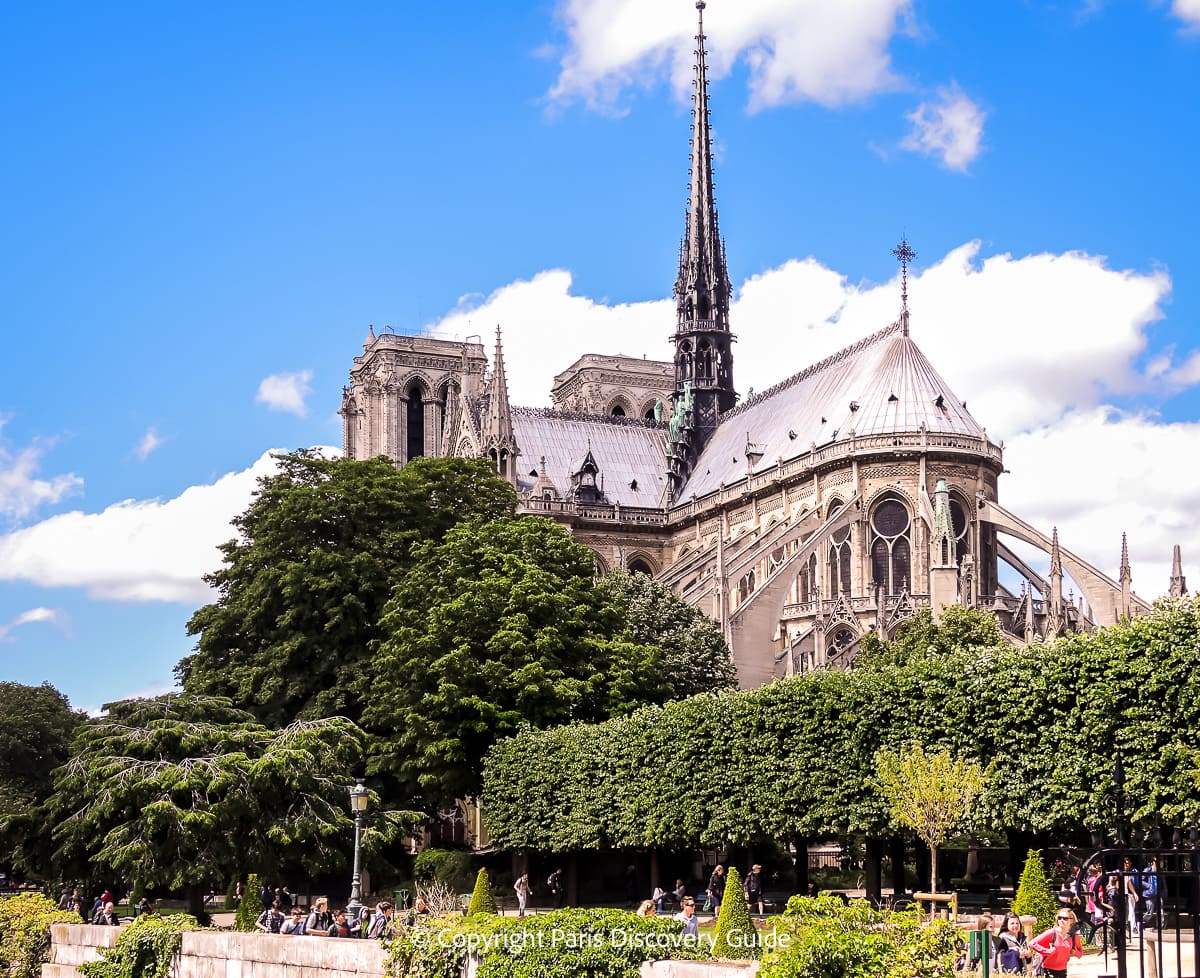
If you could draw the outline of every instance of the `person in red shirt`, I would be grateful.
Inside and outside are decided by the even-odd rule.
[[[1029,948],[1043,956],[1042,965],[1044,973],[1049,978],[1066,978],[1068,961],[1072,957],[1083,957],[1083,950],[1080,935],[1071,933],[1075,923],[1075,916],[1072,911],[1064,909],[1057,913],[1055,927],[1038,936],[1029,942]]]

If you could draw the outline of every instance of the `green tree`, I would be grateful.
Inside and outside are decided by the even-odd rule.
[[[255,930],[256,921],[264,909],[261,896],[261,880],[257,874],[250,874],[247,880],[244,895],[237,908],[235,922],[235,929],[239,931],[251,932]]]
[[[466,916],[471,917],[496,914],[496,905],[488,874],[485,868],[479,868]]]
[[[752,922],[740,875],[737,869],[731,866],[728,871],[725,893],[719,909],[713,940],[713,955],[718,958],[739,960],[758,957],[759,944],[757,931]]]
[[[593,555],[550,520],[529,517],[458,525],[442,540],[414,547],[412,565],[396,585],[381,622],[383,635],[369,675],[361,678],[365,722],[371,730],[387,732],[373,747],[372,769],[396,776],[412,790],[435,802],[479,793],[483,755],[495,740],[530,725],[540,727],[580,720],[598,720],[668,696],[658,649],[610,638],[620,626],[614,609],[593,585]]]
[[[358,721],[362,707],[351,683],[368,658],[370,644],[378,635],[378,618],[394,582],[410,561],[413,547],[424,541],[439,541],[452,526],[467,518],[489,520],[513,514],[516,493],[483,461],[452,458],[415,460],[399,469],[384,457],[363,461],[323,458],[311,450],[278,456],[278,473],[261,479],[255,501],[233,521],[238,537],[222,545],[223,567],[205,578],[217,591],[216,601],[197,610],[188,623],[188,633],[197,637],[196,652],[180,661],[176,672],[186,692],[227,697],[269,726],[281,727],[295,719],[343,715]]]
[[[899,752],[888,749],[881,750],[876,757],[877,777],[881,790],[897,823],[914,831],[929,846],[931,854],[931,892],[937,892],[937,865],[940,846],[951,833],[962,826],[971,813],[975,799],[983,792],[985,781],[984,772],[979,762],[957,759],[947,750],[927,754],[919,744],[913,744]]]
[[[8,682],[0,682],[0,863],[8,864],[30,878],[40,879],[48,868],[52,842],[47,823],[37,815],[37,809],[53,792],[52,771],[68,759],[72,737],[85,718],[83,713],[72,710],[66,697],[47,682],[37,687]]]
[[[60,867],[80,874],[87,868],[102,867],[136,884],[186,888],[192,915],[203,917],[203,888],[207,881],[236,873],[250,852],[263,867],[276,868],[284,858],[294,859],[313,872],[342,864],[352,826],[346,802],[347,773],[360,763],[362,733],[342,718],[297,722],[282,730],[268,729],[222,699],[168,695],[109,704],[103,717],[85,722],[77,735],[70,760],[55,773],[55,792],[46,804],[46,815],[53,823]]]
[[[621,630],[617,638],[639,645],[658,647],[662,653],[662,670],[672,698],[681,698],[717,690],[737,687],[737,677],[730,650],[717,623],[698,609],[681,600],[666,586],[647,575],[615,572],[604,575],[599,582],[600,590],[614,601],[621,617]]]
[[[1059,904],[1051,889],[1040,850],[1030,850],[1020,877],[1012,908],[1014,914],[1036,917],[1036,929],[1035,933],[1039,934],[1053,927]]]

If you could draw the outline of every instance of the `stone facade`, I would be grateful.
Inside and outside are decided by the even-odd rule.
[[[552,404],[557,410],[580,414],[655,419],[655,404],[661,402],[660,415],[671,402],[674,389],[673,365],[669,362],[653,361],[620,355],[610,356],[586,354],[554,378],[551,394]]]

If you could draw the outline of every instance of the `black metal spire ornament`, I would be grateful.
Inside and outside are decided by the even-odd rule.
[[[900,262],[902,270],[902,302],[901,321],[903,335],[909,336],[909,312],[907,302],[907,267],[916,259],[917,254],[907,242],[906,237],[902,237],[900,244],[892,250],[892,254]]]

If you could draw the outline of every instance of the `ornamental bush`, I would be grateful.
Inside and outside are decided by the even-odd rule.
[[[709,959],[708,940],[683,938],[679,922],[666,918],[640,918],[627,911],[604,908],[569,908],[522,918],[493,916],[437,919],[420,922],[405,931],[389,947],[387,978],[460,978],[469,952],[477,956],[479,978],[615,978],[638,978],[642,961]]]
[[[39,978],[42,964],[48,961],[51,941],[50,928],[52,923],[80,923],[79,915],[73,911],[59,910],[55,902],[40,894],[29,893],[0,899],[0,972],[12,978]]]
[[[171,967],[179,951],[183,932],[199,927],[194,917],[184,914],[174,914],[164,917],[146,913],[121,930],[113,949],[99,949],[101,960],[78,965],[78,971],[86,978],[168,978]]]
[[[728,871],[726,887],[718,915],[713,941],[712,953],[715,957],[726,959],[749,959],[759,957],[759,946],[758,933],[751,920],[741,878],[736,868],[731,866]]]
[[[244,895],[236,910],[235,929],[239,931],[254,931],[256,921],[263,911],[263,907],[260,893],[261,889],[261,884],[257,874],[250,874],[247,880]]]
[[[1035,934],[1039,934],[1053,927],[1059,904],[1049,884],[1040,850],[1031,850],[1028,854],[1019,882],[1011,912],[1021,916],[1032,916],[1036,918]]]
[[[839,898],[822,894],[815,898],[792,896],[783,915],[772,920],[773,932],[764,952],[758,978],[939,978],[953,974],[960,937],[955,925],[943,920],[922,926],[915,910],[899,912],[876,910],[866,900],[855,900],[845,905]]]
[[[468,917],[483,915],[495,915],[497,911],[486,868],[481,868],[478,872],[467,912]]]

